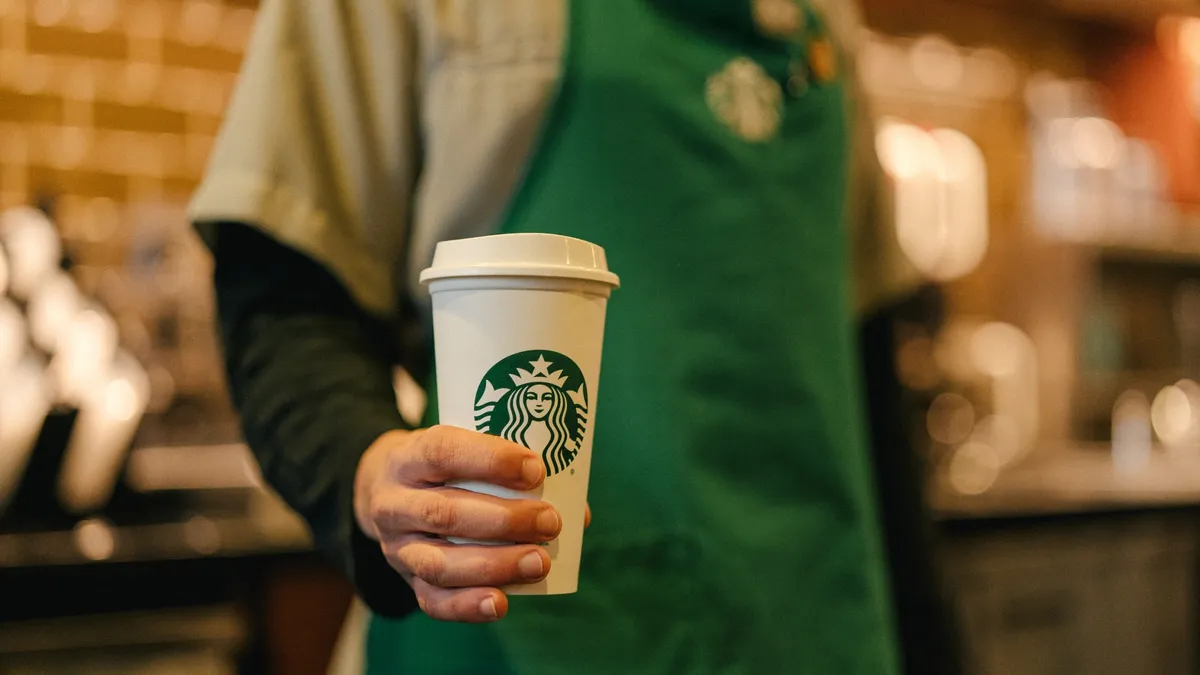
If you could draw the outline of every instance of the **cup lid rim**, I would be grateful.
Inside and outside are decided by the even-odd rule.
[[[444,268],[428,268],[419,275],[419,283],[426,284],[436,281],[458,278],[484,278],[488,277],[527,278],[556,278],[592,281],[616,287],[620,285],[618,276],[610,271],[595,269],[589,269],[566,265],[534,264],[498,264],[494,265],[479,265],[468,267]]]
[[[604,249],[597,245],[580,239],[559,235],[540,233],[511,233],[444,241],[437,244],[431,265],[420,273],[418,280],[422,284],[444,279],[494,277],[557,278],[590,281],[616,287],[620,285],[619,277],[609,270]]]

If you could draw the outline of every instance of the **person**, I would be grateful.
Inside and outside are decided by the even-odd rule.
[[[369,673],[851,673],[944,672],[899,654],[896,623],[910,583],[896,578],[891,586],[873,479],[855,320],[877,310],[914,279],[879,211],[870,124],[854,85],[855,8],[844,0],[264,0],[237,88],[190,216],[213,252],[219,317],[233,399],[267,481],[310,523],[316,544],[340,564],[373,612],[365,653]],[[595,517],[586,535],[579,593],[554,597],[509,597],[498,588],[543,579],[550,560],[538,544],[553,540],[561,525],[556,511],[541,502],[497,499],[447,487],[455,480],[480,480],[522,490],[539,486],[574,441],[570,393],[542,383],[512,391],[492,408],[491,435],[412,422],[399,414],[392,374],[400,365],[432,392],[429,300],[417,280],[438,241],[493,233],[539,231],[579,237],[603,246],[624,284],[610,302],[589,501]],[[449,544],[447,538],[521,542],[510,547]],[[924,532],[904,517],[896,532]],[[913,481],[898,491],[919,502]]]

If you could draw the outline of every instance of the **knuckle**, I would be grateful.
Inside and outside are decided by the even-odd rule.
[[[390,505],[376,497],[371,498],[368,508],[368,518],[379,528],[384,530],[394,517],[394,512]]]
[[[452,443],[452,439],[455,430],[451,427],[443,425],[435,425],[425,430],[421,434],[419,438],[422,450],[429,453],[438,454],[443,448]]]
[[[405,562],[404,557],[401,552],[392,547],[385,544],[381,544],[382,553],[389,566],[398,573],[402,575],[410,572],[408,566]]]
[[[462,622],[470,622],[476,618],[477,613],[477,609],[464,599],[458,601],[451,604],[450,614],[453,621]]]
[[[429,429],[422,435],[418,451],[419,460],[430,467],[437,469],[444,469],[452,464],[456,451],[455,444],[451,438],[452,433],[448,427],[436,426]]]
[[[507,559],[496,556],[487,556],[478,562],[477,575],[488,583],[502,584],[516,578],[515,563]]]
[[[446,533],[454,529],[457,524],[458,518],[457,510],[451,501],[444,496],[429,492],[416,505],[417,519],[434,533]]]
[[[440,586],[445,579],[445,563],[442,557],[431,547],[415,547],[402,554],[405,567],[415,576],[434,586]]]
[[[389,452],[384,461],[384,475],[389,478],[393,479],[398,476],[402,475],[406,467],[410,462],[410,458],[407,453],[400,451]]]

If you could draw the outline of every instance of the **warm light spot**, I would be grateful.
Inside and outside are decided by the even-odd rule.
[[[1080,160],[1074,140],[1074,119],[1058,118],[1049,122],[1047,132],[1047,141],[1051,157],[1059,166],[1070,169],[1079,168]]]
[[[966,60],[965,77],[964,85],[981,97],[997,100],[1005,99],[1013,95],[1019,84],[1018,72],[1011,58],[998,50],[987,48],[982,48],[972,51]]]
[[[1029,78],[1025,87],[1025,104],[1034,116],[1045,119],[1060,117],[1070,114],[1072,95],[1070,86],[1050,73],[1043,71],[1036,73]]]
[[[122,379],[117,379],[108,384],[105,391],[105,408],[111,418],[121,421],[128,421],[138,414],[139,404],[139,396],[131,383]]]
[[[1168,386],[1160,390],[1154,399],[1151,408],[1151,419],[1154,431],[1160,440],[1167,446],[1178,446],[1187,440],[1195,422],[1195,412],[1192,408],[1192,401],[1184,390],[1177,386]]]
[[[969,137],[955,130],[939,129],[928,132],[914,125],[890,118],[881,120],[877,133],[877,152],[882,167],[893,180],[894,217],[897,240],[906,257],[925,275],[938,280],[950,280],[963,276],[976,268],[986,252],[988,240],[987,172],[982,152]]]
[[[894,88],[908,77],[908,61],[903,50],[899,47],[881,39],[870,39],[864,46],[861,53],[859,63],[860,78],[865,89],[871,92],[878,92]]]
[[[7,299],[0,298],[0,382],[6,380],[13,370],[21,362],[27,351],[27,328],[25,320],[17,306]]]
[[[102,561],[107,560],[113,556],[116,547],[115,534],[109,522],[101,518],[92,518],[81,521],[74,527],[74,537],[77,548],[84,557],[94,561]]]
[[[1200,65],[1200,19],[1190,17],[1177,22],[1178,29],[1176,34],[1179,53],[1193,64]]]
[[[979,147],[966,135],[951,129],[937,129],[930,133],[938,145],[941,160],[942,199],[938,217],[944,221],[940,228],[946,232],[945,246],[933,277],[940,280],[956,279],[976,269],[986,254],[989,237],[987,172],[985,160]]]
[[[949,445],[955,445],[967,439],[971,433],[975,422],[975,411],[969,400],[959,394],[947,392],[936,397],[930,406],[926,416],[926,425],[929,436],[937,442]]]
[[[85,309],[73,318],[57,342],[52,366],[58,381],[59,390],[66,401],[74,401],[84,396],[85,392],[103,382],[117,353],[117,331],[115,323],[109,316],[97,309]]]
[[[930,135],[916,126],[891,118],[884,118],[880,123],[877,135],[877,150],[880,161],[885,171],[897,180],[910,179],[939,169],[939,147]]]
[[[217,524],[210,519],[202,516],[193,516],[183,526],[183,534],[185,542],[195,551],[203,555],[211,555],[219,551],[221,542],[221,534]]]
[[[31,297],[27,310],[31,336],[35,344],[46,351],[53,351],[60,336],[78,311],[82,298],[72,279],[64,273],[57,273],[49,280]]]
[[[978,495],[984,493],[993,486],[999,476],[1001,465],[993,448],[985,443],[972,441],[959,448],[954,454],[949,464],[948,475],[951,486],[958,492],[965,495]]]
[[[980,421],[975,430],[973,436],[991,446],[995,451],[997,460],[1001,466],[1007,466],[1023,455],[1025,444],[1021,428],[1012,418],[1006,415],[997,414],[988,417]]]
[[[953,90],[962,80],[964,72],[963,59],[955,45],[941,36],[924,36],[913,42],[910,52],[910,62],[916,80],[928,88],[941,91]]]
[[[11,290],[18,299],[27,299],[41,284],[58,270],[61,253],[61,244],[56,228],[42,212],[28,208],[20,208],[4,212],[0,217],[0,234],[9,257]]]
[[[971,338],[969,348],[971,362],[978,371],[991,377],[1003,377],[1016,373],[1025,362],[1032,351],[1032,343],[1028,336],[1018,328],[1007,323],[993,322],[984,325],[977,329]]]
[[[1145,395],[1138,391],[1132,389],[1122,394],[1114,404],[1112,419],[1112,457],[1115,471],[1120,474],[1134,473],[1144,468],[1150,460],[1152,444],[1151,421],[1151,406]]]
[[[1075,157],[1085,166],[1096,169],[1108,169],[1114,167],[1120,158],[1124,143],[1124,135],[1116,124],[1108,120],[1096,117],[1077,119],[1071,127],[1071,143]]]

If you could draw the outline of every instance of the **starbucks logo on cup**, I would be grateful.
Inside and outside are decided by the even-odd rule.
[[[571,359],[554,351],[534,350],[515,354],[500,361],[489,370],[478,388],[474,410],[476,431],[502,437],[531,449],[542,457],[548,478],[569,468],[580,450],[589,420],[588,392],[582,372]]]

